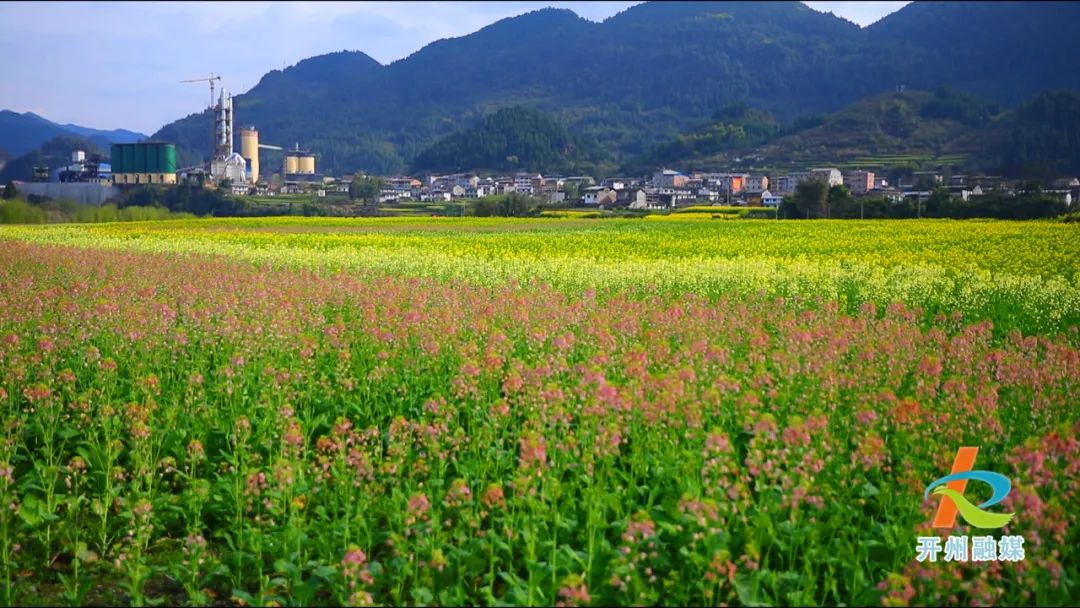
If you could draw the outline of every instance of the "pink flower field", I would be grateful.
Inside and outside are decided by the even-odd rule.
[[[482,284],[360,269],[287,268],[222,256],[83,247],[0,240],[0,600],[5,605],[88,604],[341,605],[1060,605],[1080,602],[1080,408],[1080,342],[1075,325],[1033,334],[955,313],[931,315],[903,303],[846,305],[816,297],[639,293],[615,288],[560,290],[542,281]],[[1003,530],[979,531],[958,518],[952,531],[930,528],[941,497],[923,494],[929,483],[948,474],[959,446],[979,446],[976,467],[1008,476],[1012,491],[989,511],[1016,513]],[[1021,561],[918,561],[918,536],[1022,535],[1026,557]],[[989,498],[989,489],[971,482],[967,496],[975,505]]]

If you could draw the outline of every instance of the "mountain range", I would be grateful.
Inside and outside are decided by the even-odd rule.
[[[1073,49],[1080,2],[913,2],[866,28],[794,1],[775,2],[644,2],[597,23],[563,9],[545,9],[501,20],[466,36],[434,42],[405,58],[384,66],[362,52],[345,51],[308,58],[289,68],[268,72],[254,88],[234,98],[237,126],[256,125],[262,142],[290,147],[294,142],[317,153],[319,172],[334,176],[358,170],[389,175],[426,165],[489,128],[495,112],[512,107],[539,112],[531,119],[566,150],[589,151],[592,158],[566,157],[573,167],[585,160],[612,170],[646,158],[666,142],[690,136],[727,108],[744,106],[775,122],[773,138],[825,120],[824,116],[902,88],[931,92],[945,85],[1002,111],[1014,109],[1049,90],[1080,92],[1080,54]],[[209,109],[167,124],[152,136],[177,143],[179,165],[196,165],[210,152]],[[572,147],[560,132],[564,128],[574,138]],[[0,136],[0,148],[18,155]]]
[[[72,124],[59,124],[31,112],[19,113],[7,110],[0,110],[0,149],[12,157],[17,157],[38,149],[46,142],[58,137],[80,137],[90,141],[102,149],[108,150],[111,143],[129,143],[148,138],[144,134],[122,129],[108,130],[95,129]]]
[[[356,170],[383,173],[403,172],[433,141],[474,126],[497,109],[519,105],[548,113],[576,133],[596,141],[619,163],[700,124],[723,107],[740,102],[769,113],[785,125],[803,117],[833,112],[861,99],[894,90],[898,86],[931,91],[944,84],[1010,108],[1049,89],[1080,91],[1080,55],[1072,48],[1080,3],[1036,2],[914,2],[865,28],[797,2],[645,2],[595,24],[563,9],[545,9],[498,21],[470,35],[434,42],[408,57],[384,66],[360,52],[341,52],[310,58],[287,69],[268,72],[255,87],[235,99],[238,124],[257,126],[263,141],[286,146],[296,141],[320,154],[320,171],[335,174]],[[182,163],[195,161],[209,149],[208,110],[164,126],[154,137],[177,142]]]

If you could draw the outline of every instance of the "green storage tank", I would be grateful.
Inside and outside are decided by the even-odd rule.
[[[123,162],[122,161],[123,173],[134,173],[134,145],[125,145],[122,156]]]
[[[175,144],[160,142],[140,142],[142,143],[113,144],[111,148],[111,156],[112,170],[114,174],[130,173],[147,174],[175,174],[177,166]]]
[[[172,144],[162,144],[161,151],[163,154],[162,165],[162,169],[161,173],[172,174],[176,173],[177,169],[176,150],[175,146]]]
[[[136,144],[134,148],[132,173],[146,173],[147,161],[147,146],[144,144]]]

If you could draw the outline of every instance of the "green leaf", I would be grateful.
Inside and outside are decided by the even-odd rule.
[[[284,559],[279,559],[274,562],[274,567],[275,571],[284,574],[293,579],[299,578],[300,572],[297,566]]]
[[[41,502],[34,495],[28,495],[19,507],[19,516],[27,524],[32,527],[35,527],[42,522],[43,518]]]
[[[428,605],[434,598],[432,591],[425,586],[419,586],[421,587],[416,587],[411,590],[411,594],[415,604],[418,605]]]
[[[748,578],[741,575],[736,576],[735,584],[734,584],[737,596],[741,604],[748,606],[769,606],[771,602],[767,602],[759,593],[759,590],[755,590],[754,585]]]

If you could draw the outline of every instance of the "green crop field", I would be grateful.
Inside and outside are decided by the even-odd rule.
[[[634,219],[593,219],[580,214],[534,219],[396,217],[228,219],[0,227],[0,601],[5,605],[436,605],[1014,605],[1068,605],[1080,602],[1080,521],[1080,230],[1065,223],[980,221],[711,221],[707,212]],[[1007,478],[1004,496],[978,480],[928,491],[952,469],[959,447],[978,447],[974,468]],[[939,503],[960,509],[954,523],[932,527]],[[925,558],[926,537],[940,537],[944,552]],[[971,537],[972,554],[949,540]]]

